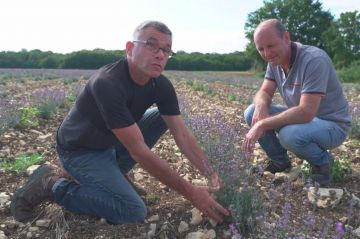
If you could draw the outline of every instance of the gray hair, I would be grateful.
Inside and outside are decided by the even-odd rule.
[[[136,40],[137,35],[144,31],[144,29],[151,27],[163,33],[172,37],[172,33],[170,29],[163,23],[158,21],[154,21],[150,20],[151,21],[146,21],[141,23],[140,25],[136,27],[134,32],[133,35]]]

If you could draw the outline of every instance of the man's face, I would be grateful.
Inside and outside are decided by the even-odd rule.
[[[274,27],[261,27],[255,31],[254,38],[255,45],[259,53],[263,59],[272,65],[288,65],[290,60],[290,37],[288,32],[285,32],[282,37],[280,37]]]
[[[168,60],[169,56],[165,51],[171,50],[172,40],[171,36],[163,33],[151,27],[147,27],[143,32],[139,33],[134,42],[128,42],[127,49],[127,53],[129,61],[133,64],[140,74],[150,78],[158,77],[163,71]]]

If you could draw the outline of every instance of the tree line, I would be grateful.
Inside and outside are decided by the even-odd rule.
[[[51,68],[74,69],[96,69],[108,63],[114,62],[125,57],[125,50],[112,51],[100,49],[91,50],[83,50],[74,52],[67,54],[60,54],[49,51],[45,52],[38,50],[27,51],[25,49],[19,52],[0,52],[0,68]],[[187,53],[183,51],[178,51],[175,57],[170,58],[166,67],[167,70],[205,70],[228,71],[245,71],[250,69],[252,64],[251,59],[246,56],[244,52],[237,52],[226,54],[209,53],[205,54],[196,52],[192,53]]]
[[[266,65],[257,52],[253,40],[253,33],[256,27],[261,21],[271,18],[277,18],[281,20],[287,28],[291,35],[292,41],[298,41],[304,44],[316,46],[325,50],[332,59],[337,69],[344,69],[348,68],[359,69],[360,65],[360,13],[356,11],[341,13],[339,19],[334,19],[334,16],[328,10],[324,10],[322,4],[317,0],[264,0],[263,6],[248,15],[247,20],[244,27],[246,36],[249,41],[244,52],[235,52],[226,54],[208,53],[205,54],[197,52],[189,53],[182,51],[177,52],[176,56],[170,59],[166,69],[171,70],[205,70],[228,71],[264,70]],[[95,69],[126,56],[124,50],[112,51],[100,49],[93,50],[83,50],[65,54],[54,53],[50,51],[30,50],[32,51],[23,50],[19,52],[6,51],[0,52],[0,68],[54,68],[77,69]]]

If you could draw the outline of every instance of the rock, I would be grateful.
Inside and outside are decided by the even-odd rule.
[[[310,202],[314,204],[315,203],[318,207],[322,208],[333,207],[339,203],[343,195],[343,191],[342,189],[330,188],[319,188],[317,192],[315,187],[310,187],[307,195]]]
[[[150,237],[154,237],[156,234],[156,229],[157,225],[155,223],[151,223],[150,226],[150,231],[148,231],[147,235],[150,239]]]
[[[214,229],[211,229],[205,232],[205,237],[211,239],[215,239],[216,237],[216,233]]]
[[[206,235],[202,232],[198,231],[199,232],[192,232],[188,234],[187,233],[186,239],[207,239]]]
[[[201,215],[201,212],[196,208],[194,208],[191,210],[192,216],[190,223],[190,224],[195,225],[197,225],[201,223],[203,219]]]
[[[212,226],[212,227],[216,227],[218,223],[218,222],[211,218],[208,219],[208,220]]]
[[[38,232],[39,231],[39,227],[35,226],[31,227],[29,227],[29,232]]]
[[[38,136],[39,141],[40,140],[44,140],[52,136],[52,133],[48,133],[50,134],[42,135]]]
[[[3,231],[0,230],[0,239],[7,239],[8,238]]]
[[[187,231],[189,228],[188,224],[186,222],[182,221],[181,221],[178,228],[178,232],[181,233]]]
[[[10,196],[5,192],[1,192],[0,195],[0,205],[4,205],[10,200]]]
[[[352,231],[352,234],[358,238],[360,238],[360,227]]]
[[[29,167],[26,169],[26,171],[29,176],[32,175],[33,172],[39,167],[41,166],[39,165],[33,165]]]
[[[36,221],[36,226],[41,227],[43,227],[48,228],[51,222],[51,220],[49,219],[41,219]]]
[[[159,215],[155,214],[157,215],[154,215],[147,219],[148,222],[154,222],[159,221]]]
[[[143,179],[144,177],[142,173],[134,173],[134,177],[135,181],[139,181]]]

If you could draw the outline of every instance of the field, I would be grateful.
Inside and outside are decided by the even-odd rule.
[[[168,71],[164,74],[171,79],[177,91],[184,120],[191,129],[217,170],[224,184],[224,189],[215,195],[221,203],[232,210],[232,217],[219,225],[205,218],[194,210],[191,204],[174,191],[159,182],[140,168],[135,168],[130,175],[138,186],[144,188],[147,194],[142,196],[148,207],[148,216],[143,223],[128,225],[109,225],[102,219],[73,214],[54,204],[43,205],[39,210],[39,216],[32,222],[25,224],[14,221],[9,208],[9,196],[28,179],[26,168],[32,164],[48,163],[57,165],[57,156],[55,150],[55,136],[57,128],[93,71],[69,70],[38,70],[0,69],[0,231],[9,238],[190,238],[360,238],[354,234],[360,225],[360,214],[359,201],[355,198],[360,198],[360,140],[359,112],[360,100],[360,85],[345,84],[344,88],[354,120],[352,135],[341,146],[331,151],[336,158],[335,178],[330,188],[343,189],[343,195],[336,204],[323,208],[315,205],[321,198],[311,202],[308,196],[311,187],[306,182],[307,165],[291,154],[294,170],[283,176],[259,175],[258,171],[266,165],[266,156],[257,144],[254,155],[248,156],[241,151],[241,143],[248,128],[243,121],[243,112],[251,100],[262,81],[249,72],[192,72]],[[166,133],[159,141],[153,150],[183,177],[197,184],[207,183],[182,155],[170,134]],[[274,102],[281,103],[278,94]]]

